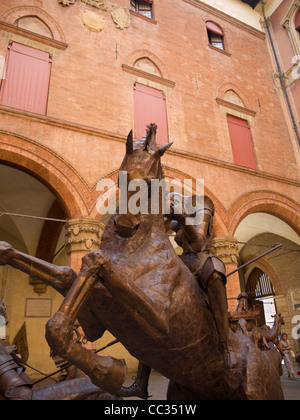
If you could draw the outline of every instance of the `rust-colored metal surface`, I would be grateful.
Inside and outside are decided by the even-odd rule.
[[[79,275],[70,269],[58,267],[21,253],[5,243],[0,243],[0,265],[8,264],[50,285],[63,294],[65,298],[59,310],[47,324],[46,337],[52,350],[82,371],[92,380],[93,384],[114,395],[139,395],[146,398],[147,378],[152,367],[170,379],[168,399],[250,399],[283,399],[278,368],[280,356],[276,349],[263,351],[239,328],[235,333],[229,327],[224,274],[222,264],[210,256],[206,243],[211,235],[210,224],[214,212],[209,202],[204,212],[203,223],[191,230],[184,227],[185,214],[168,216],[177,223],[177,239],[184,247],[184,254],[181,259],[176,255],[165,229],[165,215],[160,207],[158,214],[133,214],[129,213],[112,215],[103,234],[101,249],[85,255]],[[156,126],[152,123],[148,128],[147,137],[134,142],[130,133],[127,140],[126,154],[120,169],[128,174],[128,180],[142,179],[149,185],[153,179],[162,180],[164,176],[160,158],[171,145],[156,146]],[[125,377],[125,366],[121,360],[95,354],[73,341],[73,326],[77,318],[89,341],[94,341],[102,336],[105,330],[109,330],[141,363],[137,383],[128,390],[122,387]],[[134,193],[129,191],[127,198],[128,202]],[[151,193],[148,197],[150,209]]]

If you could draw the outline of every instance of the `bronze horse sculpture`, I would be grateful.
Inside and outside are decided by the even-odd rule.
[[[228,367],[220,340],[214,316],[209,306],[207,296],[197,283],[193,274],[175,253],[166,232],[162,208],[157,214],[133,214],[129,213],[112,215],[104,232],[100,250],[88,253],[83,259],[81,269],[78,275],[69,267],[58,267],[16,251],[8,244],[0,242],[0,265],[8,265],[23,271],[55,288],[65,297],[61,307],[46,326],[46,337],[50,346],[55,352],[75,365],[87,375],[95,385],[115,395],[126,396],[126,388],[122,387],[125,377],[125,367],[122,361],[109,357],[100,356],[76,344],[72,339],[74,321],[78,319],[88,339],[94,341],[100,338],[106,330],[110,331],[143,366],[155,369],[170,379],[168,399],[232,399],[284,399],[278,371],[268,352],[261,352],[249,338],[242,334],[228,330],[228,345],[232,362]],[[156,144],[156,126],[152,124],[148,127],[147,136],[133,143],[132,132],[128,136],[125,157],[120,169],[128,174],[128,180],[141,179],[150,184],[153,179],[162,180],[164,176],[161,161],[162,156],[171,144],[159,148]]]

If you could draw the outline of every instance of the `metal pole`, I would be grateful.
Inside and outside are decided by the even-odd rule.
[[[298,142],[299,146],[300,144],[300,137],[295,119],[291,106],[291,105],[287,92],[285,84],[279,62],[278,58],[273,41],[268,22],[265,13],[264,5],[264,1],[262,0],[261,0],[262,10],[263,15],[266,27],[270,41],[272,49],[276,63],[281,83],[289,111],[293,126]]]
[[[236,269],[230,273],[225,276],[228,277],[235,273],[235,272],[239,271],[247,266],[260,259],[274,251],[279,248],[282,247],[282,244],[277,244],[268,251],[267,251],[261,255],[244,264]]]

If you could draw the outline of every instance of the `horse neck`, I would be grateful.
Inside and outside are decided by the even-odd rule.
[[[273,326],[273,328],[271,328],[275,331],[279,330],[281,326],[281,321],[280,316],[276,315],[275,314],[275,318]]]

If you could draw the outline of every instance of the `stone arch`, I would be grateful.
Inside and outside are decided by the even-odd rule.
[[[214,228],[214,234],[219,237],[224,236],[228,236],[228,231],[226,225],[226,211],[221,203],[209,189],[206,186],[204,189],[204,194],[211,198],[215,205]],[[179,179],[183,183],[185,179],[192,179],[194,186],[197,181],[189,175],[184,173],[181,171],[164,165],[164,171],[166,179],[169,180]],[[118,169],[102,177],[102,179],[110,178],[114,182],[117,188],[118,176]],[[96,199],[93,203],[91,213],[91,217],[97,219],[101,219],[101,214],[100,216],[97,212],[96,204],[99,194]],[[94,190],[96,191],[96,186],[94,186]],[[117,192],[117,200],[118,198],[118,190]]]
[[[250,265],[245,269],[244,276],[245,280],[245,284],[247,284],[250,275],[254,268],[258,268],[267,274],[270,278],[277,294],[282,294],[282,286],[276,272],[270,263],[264,258],[263,258]],[[244,259],[243,258],[242,264],[244,264],[250,261],[256,257],[257,255],[248,254]]]
[[[16,20],[14,23],[17,27],[34,32],[40,35],[48,37],[54,39],[53,34],[50,28],[49,27],[43,20],[36,16],[25,16]]]
[[[26,17],[33,16],[38,18],[47,26],[48,26],[52,33],[55,40],[65,43],[65,37],[63,32],[61,28],[55,19],[41,8],[34,6],[19,6],[10,9],[5,12],[0,18],[4,22],[11,24],[14,24],[18,19]]]
[[[134,62],[133,67],[142,71],[144,71],[150,74],[152,74],[159,77],[162,77],[162,75],[161,71],[158,66],[157,66],[153,60],[147,57],[140,57]]]
[[[240,97],[233,89],[228,89],[224,94],[224,95],[223,99],[234,104],[239,105],[237,106],[242,106],[244,107],[245,105],[243,101]]]
[[[16,167],[31,175],[50,189],[60,202],[69,218],[88,217],[89,213],[88,206],[90,192],[88,186],[73,167],[66,161],[52,150],[32,140],[10,132],[0,131],[0,162],[4,164]]]
[[[229,91],[233,91],[241,100],[243,103],[245,108],[251,108],[251,104],[247,97],[243,92],[243,90],[241,87],[234,83],[230,83],[226,82],[219,86],[218,90],[217,91],[217,98],[224,99],[225,94]]]
[[[164,78],[169,79],[169,76],[167,71],[162,61],[154,54],[148,50],[142,49],[131,52],[126,58],[124,64],[131,67],[135,67],[134,66],[138,60],[143,59],[147,59],[154,64],[154,65],[158,70],[160,72],[160,76]]]
[[[118,184],[118,177],[119,169],[117,169],[105,175],[104,175],[99,181],[93,188],[93,201],[92,205],[90,209],[90,216],[92,219],[96,219],[101,220],[103,216],[98,212],[97,206],[97,202],[101,193],[98,189],[97,187],[99,183],[103,180],[107,179],[111,180],[114,184],[116,189],[116,195],[113,190],[112,192],[113,196],[115,194],[117,200],[119,199]]]
[[[270,214],[280,219],[285,222],[300,236],[300,206],[296,202],[282,194],[269,191],[252,191],[254,192],[247,193],[237,199],[231,208],[228,214],[228,227],[229,233],[232,237],[238,226],[244,218],[253,213],[257,213],[262,212]]]

